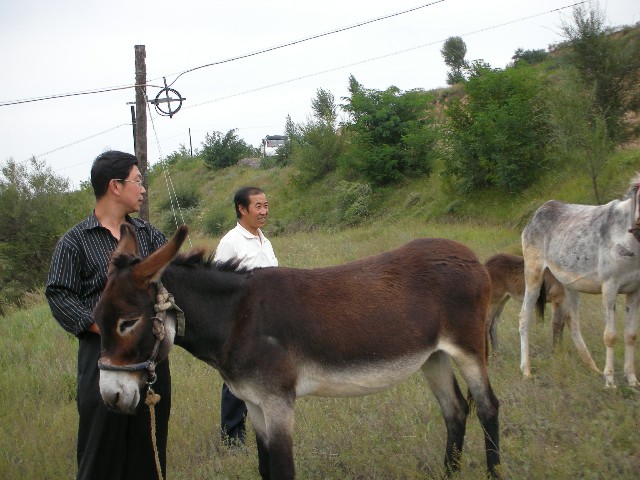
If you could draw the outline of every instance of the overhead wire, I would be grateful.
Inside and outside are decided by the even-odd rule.
[[[203,68],[226,63],[258,55],[294,45],[315,39],[342,32],[379,21],[405,14],[446,1],[447,0],[437,0],[433,2],[399,12],[394,13],[356,24],[315,35],[302,39],[282,44],[224,60],[200,66],[181,72],[167,88],[172,86],[182,75]],[[44,96],[18,100],[6,101],[0,101],[0,107],[61,98],[99,93],[103,93],[145,86],[160,88],[164,87],[147,83],[153,82],[163,77],[157,77],[150,80],[144,85],[137,85],[137,84],[103,88],[77,92]],[[175,75],[177,72],[165,76]]]
[[[72,93],[58,94],[40,97],[36,97],[27,99],[8,101],[0,102],[0,107],[5,106],[15,105],[40,101],[54,99],[77,96],[94,94],[99,93],[103,93],[134,88],[139,85],[126,85],[128,86],[111,87],[99,89],[94,89]],[[161,88],[160,86],[147,84],[146,86]]]
[[[207,101],[183,107],[183,110],[200,106],[211,103],[216,102],[243,95],[278,86],[304,79],[343,69],[397,55],[447,41],[445,39],[441,39],[432,42],[390,53],[359,61],[325,70],[278,82],[272,84],[233,94]],[[574,4],[554,9],[496,25],[473,31],[460,35],[462,37],[476,34],[508,25],[531,19],[540,16],[549,14],[579,5],[587,2],[589,0],[585,0]]]
[[[430,3],[408,9],[398,12],[348,26],[317,34],[299,40],[287,42],[276,46],[270,47],[250,53],[215,62],[190,69],[182,72],[170,83],[169,88],[183,75],[199,69],[222,64],[258,55],[283,48],[320,38],[337,33],[360,27],[366,25],[412,12],[443,2],[447,0],[437,0]]]

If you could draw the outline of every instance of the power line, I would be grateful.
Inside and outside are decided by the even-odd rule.
[[[125,123],[112,128],[102,132],[98,133],[82,139],[69,144],[39,155],[33,156],[36,158],[53,153],[60,150],[77,144],[87,140],[106,133],[110,132],[119,128],[123,126],[131,126],[131,123]],[[58,170],[61,170],[71,168],[78,165],[72,165],[74,166],[65,167]]]
[[[289,42],[272,47],[220,61],[204,65],[187,70],[179,74],[169,86],[172,86],[182,75],[199,69],[222,64],[262,54],[268,52],[291,46],[308,41],[349,30],[369,24],[394,17],[408,13],[444,2],[446,0],[436,0],[436,1],[416,7],[411,8],[403,11],[390,14],[346,27],[342,27],[334,30],[304,38],[299,40]]]
[[[49,151],[38,155],[34,155],[28,159],[15,163],[20,164],[24,164],[30,161],[58,151],[80,143],[95,137],[99,136],[117,129],[123,126],[131,126],[131,123],[125,123],[111,128],[107,130],[97,133],[76,141]],[[86,161],[73,165],[54,170],[56,172],[64,170],[88,163],[90,161]]]
[[[421,45],[364,60],[314,73],[290,79],[238,93],[199,103],[190,105],[183,108],[183,110],[239,96],[274,87],[335,71],[366,63],[397,55],[429,46],[444,42],[446,38]],[[562,7],[503,23],[489,27],[469,32],[459,36],[468,36],[494,29],[534,18],[540,16],[570,8],[587,2],[583,1],[568,6]]]
[[[408,13],[446,1],[447,0],[436,0],[434,2],[380,17],[346,27],[339,28],[331,31],[315,35],[302,39],[263,49],[258,51],[197,67],[181,72],[168,87],[170,87],[176,82],[178,78],[184,74],[203,68],[211,66],[218,65],[258,55],[326,36],[345,31],[379,21],[387,19]],[[70,93],[51,95],[11,101],[0,102],[0,107],[34,102],[68,97],[110,92],[127,89],[135,88],[142,85],[123,85],[125,86],[110,87]],[[147,84],[143,86],[147,86],[157,88],[164,88],[161,86]],[[152,82],[162,77],[159,77],[148,81]],[[168,75],[176,75],[174,73]]]
[[[61,98],[93,94],[98,93],[102,93],[133,88],[137,85],[129,85],[127,86],[113,87],[101,89],[96,89],[71,93],[51,95],[42,97],[37,97],[26,99],[2,102],[0,102],[0,107],[5,106],[15,105],[40,101]],[[146,85],[149,86],[155,86],[153,85]]]

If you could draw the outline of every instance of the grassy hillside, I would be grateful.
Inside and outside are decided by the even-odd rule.
[[[213,172],[206,169],[198,157],[185,157],[163,169],[159,166],[150,173],[150,220],[170,236],[175,230],[176,222],[169,200],[169,191],[177,191],[181,209],[174,207],[179,224],[183,218],[190,227],[194,238],[201,238],[215,246],[222,235],[236,224],[232,195],[238,188],[249,185],[258,186],[265,190],[270,204],[270,213],[266,232],[269,237],[290,235],[303,232],[333,233],[355,226],[348,221],[340,220],[337,211],[339,179],[330,175],[323,181],[304,187],[296,186],[292,179],[295,174],[293,167],[263,169],[237,166]],[[535,210],[549,199],[556,199],[572,203],[595,204],[595,198],[588,172],[567,168],[546,173],[533,187],[518,195],[495,190],[490,190],[459,195],[447,189],[437,169],[432,175],[407,178],[388,187],[372,189],[368,216],[355,219],[355,224],[368,225],[372,223],[392,226],[404,220],[443,223],[454,223],[501,226],[512,230],[517,236]],[[601,176],[607,180],[602,196],[608,201],[622,197],[627,190],[630,181],[640,169],[640,150],[632,144],[617,151],[609,169]],[[514,244],[511,248],[517,254],[518,246]]]

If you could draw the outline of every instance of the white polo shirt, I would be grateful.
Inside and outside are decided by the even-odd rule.
[[[258,236],[254,235],[237,223],[236,227],[228,232],[221,240],[218,246],[214,257],[215,261],[226,261],[234,257],[242,260],[239,266],[250,270],[259,267],[271,267],[278,266],[278,261],[274,253],[271,243],[262,233],[258,228]]]

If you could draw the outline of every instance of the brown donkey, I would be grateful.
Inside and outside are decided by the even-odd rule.
[[[366,395],[389,389],[421,370],[440,404],[447,429],[445,461],[448,470],[458,469],[457,456],[462,450],[469,407],[454,374],[452,358],[472,394],[484,434],[488,472],[497,477],[496,466],[500,463],[498,401],[491,388],[487,372],[488,339],[485,322],[491,287],[488,273],[470,249],[455,241],[440,239],[418,239],[398,249],[340,266],[307,270],[278,267],[237,272],[235,262],[216,264],[200,250],[175,257],[186,236],[187,228],[182,226],[171,241],[146,259],[138,259],[136,237],[126,224],[121,227],[121,240],[113,256],[106,287],[94,314],[102,335],[100,390],[104,400],[110,408],[125,413],[133,412],[156,361],[164,359],[175,343],[218,370],[233,393],[245,401],[256,434],[260,474],[263,479],[292,479],[294,475],[293,441],[294,405],[296,398],[306,395],[346,397]],[[175,335],[180,326],[174,314],[167,315],[164,323],[153,316],[159,279],[185,313],[184,336]]]
[[[493,349],[498,352],[498,343],[497,328],[499,319],[505,305],[509,299],[513,298],[519,302],[523,301],[525,291],[524,268],[524,258],[520,256],[502,253],[490,257],[485,264],[491,278],[492,294],[487,316],[487,325]],[[564,286],[546,269],[540,295],[537,302],[537,311],[540,318],[544,318],[545,303],[551,303],[552,315],[553,345],[562,340],[562,336],[567,312],[563,307],[564,303]]]

